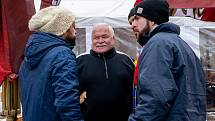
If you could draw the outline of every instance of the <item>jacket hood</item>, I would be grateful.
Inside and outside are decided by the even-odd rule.
[[[68,46],[69,49],[69,45],[65,42],[63,38],[57,36],[49,33],[37,32],[35,33],[33,33],[29,38],[25,48],[24,55],[24,60],[28,65],[29,63],[30,68],[32,69],[37,66],[37,65],[44,56],[48,52],[53,48],[55,47],[65,45],[63,46]]]
[[[152,31],[150,35],[151,37],[155,34],[159,32],[160,32],[175,33],[179,35],[180,33],[180,27],[177,25],[173,23],[167,22],[165,23],[163,23],[158,26]]]
[[[147,43],[149,39],[157,33],[162,32],[170,33],[174,33],[179,35],[180,33],[180,27],[177,25],[173,23],[167,22],[165,23],[163,23],[156,27],[150,34],[151,35],[145,35],[141,38],[140,38],[139,42],[141,46],[143,46]]]

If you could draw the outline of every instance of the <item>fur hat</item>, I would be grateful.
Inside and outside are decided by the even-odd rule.
[[[165,0],[144,0],[138,4],[135,8],[135,15],[141,16],[158,24],[165,23],[163,22],[168,22],[169,20],[169,5],[167,1]]]
[[[71,26],[75,21],[75,15],[70,11],[69,10],[59,6],[51,6],[40,10],[39,12],[32,16],[28,23],[29,29],[30,31],[43,32],[48,32],[59,36],[64,34]]]

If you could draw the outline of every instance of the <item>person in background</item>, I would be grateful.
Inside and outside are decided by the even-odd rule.
[[[132,92],[134,68],[134,64],[132,60],[125,53],[119,52],[114,48],[115,42],[114,30],[111,26],[105,23],[98,23],[93,26],[92,33],[92,48],[89,53],[85,53],[80,55],[77,59],[78,69],[78,77],[80,81],[81,91],[86,94],[84,102],[81,104],[84,104],[83,115],[85,121],[127,121],[129,116],[132,111]]]
[[[134,112],[130,116],[128,121],[206,121],[206,103],[205,80],[204,72],[201,64],[199,59],[190,47],[184,40],[179,37],[180,32],[180,28],[175,24],[169,22],[169,5],[167,1],[163,0],[144,0],[136,6],[135,9],[134,19],[131,26],[133,30],[139,33],[138,36],[138,40],[142,41],[144,47],[138,60],[138,74],[137,97],[137,105]]]
[[[52,6],[40,10],[39,12],[32,16],[29,22],[29,29],[34,32],[29,38],[26,45],[24,55],[24,59],[21,65],[19,72],[19,84],[20,94],[23,112],[23,121],[82,121],[79,100],[79,82],[77,78],[77,71],[76,58],[75,54],[71,50],[75,44],[76,33],[75,26],[75,18],[74,14],[70,11],[64,8],[57,6]]]

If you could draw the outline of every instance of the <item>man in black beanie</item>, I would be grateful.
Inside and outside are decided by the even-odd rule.
[[[128,21],[131,26],[134,20],[135,11],[135,7],[131,9],[128,16]],[[143,42],[142,41],[141,42],[142,38],[138,38],[138,35],[139,37],[138,33],[139,34],[138,31],[137,31],[132,28],[133,31],[135,35],[138,39],[137,40],[138,43],[142,46],[143,46]],[[141,35],[140,37],[142,37]]]
[[[135,7],[134,19],[131,25],[132,29],[136,32],[138,32],[138,37],[143,43],[144,47],[140,56],[138,60],[138,70],[137,105],[134,112],[130,116],[128,120],[131,121],[206,121],[206,100],[205,83],[204,72],[201,64],[199,59],[192,50],[186,42],[179,37],[180,31],[179,26],[169,22],[169,4],[164,0],[144,0]]]
[[[128,21],[130,25],[131,25],[134,19],[135,12],[135,8],[132,8],[129,13],[128,17]]]
[[[135,9],[136,8],[132,8],[129,13],[128,17],[128,21],[131,26],[133,21],[134,21]],[[137,33],[134,29],[133,31],[136,37],[138,37],[138,31]]]

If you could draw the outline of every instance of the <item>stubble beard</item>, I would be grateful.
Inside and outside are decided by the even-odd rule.
[[[146,20],[146,25],[140,32],[138,38],[138,40],[144,37],[149,35],[150,30],[149,26],[149,22],[150,21]]]

